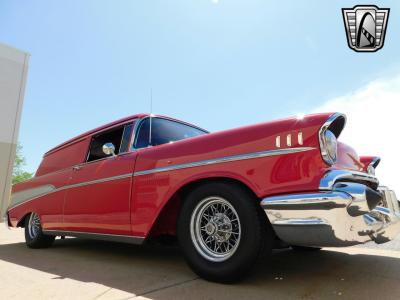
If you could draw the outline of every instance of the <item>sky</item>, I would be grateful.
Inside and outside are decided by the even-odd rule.
[[[342,138],[356,149],[359,154],[382,156],[382,178],[400,187],[395,179],[397,162],[395,151],[400,146],[393,128],[399,128],[396,118],[400,93],[400,3],[396,1],[374,1],[377,6],[391,8],[384,49],[374,53],[357,53],[348,48],[340,9],[364,3],[353,1],[330,1],[200,0],[92,1],[86,0],[52,1],[0,0],[0,42],[29,52],[31,57],[19,138],[27,162],[26,170],[34,172],[44,152],[56,145],[87,130],[122,117],[150,110],[150,90],[153,90],[153,112],[170,116],[193,123],[211,131],[215,131],[303,113],[318,111],[339,111],[348,114],[349,121]]]

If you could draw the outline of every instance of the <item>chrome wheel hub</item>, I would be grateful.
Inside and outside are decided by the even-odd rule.
[[[33,239],[37,237],[40,231],[41,226],[40,223],[40,219],[38,215],[34,213],[31,213],[29,220],[28,227],[28,233],[31,239]]]
[[[214,239],[221,243],[228,241],[232,233],[232,223],[230,219],[224,214],[220,213],[217,213],[214,217],[213,216],[207,225],[205,225],[205,232]]]
[[[217,228],[215,224],[211,222],[210,222],[205,226],[205,230],[208,235],[214,235],[217,230]]]
[[[236,251],[240,241],[241,233],[240,221],[237,213],[233,206],[226,200],[220,197],[213,196],[202,200],[196,207],[193,212],[191,218],[190,229],[192,241],[197,251],[206,259],[212,261],[223,261],[229,258]]]

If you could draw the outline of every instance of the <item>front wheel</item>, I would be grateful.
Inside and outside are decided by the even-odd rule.
[[[241,187],[230,183],[210,183],[196,188],[185,198],[180,212],[177,229],[179,242],[183,250],[186,260],[194,271],[200,276],[208,280],[227,283],[237,281],[248,272],[257,260],[262,252],[267,252],[271,250],[273,234],[267,219],[258,202],[250,193]]]
[[[26,245],[30,248],[43,248],[50,247],[55,240],[55,236],[50,236],[43,234],[42,229],[41,222],[39,216],[35,213],[31,213],[25,220],[25,237]]]

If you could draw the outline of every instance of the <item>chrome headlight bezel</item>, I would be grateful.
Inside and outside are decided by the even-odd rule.
[[[337,162],[337,140],[335,134],[329,130],[325,130],[322,134],[321,138],[322,142],[321,143],[321,154],[325,162],[331,165]]]
[[[321,155],[325,163],[332,165],[336,163],[337,159],[337,139],[344,127],[346,122],[346,115],[338,113],[333,113],[328,119],[321,127],[319,131],[319,139],[320,149]]]

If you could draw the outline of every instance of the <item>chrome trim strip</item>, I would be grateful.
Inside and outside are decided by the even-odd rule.
[[[315,225],[329,225],[327,222],[319,218],[307,218],[303,219],[301,218],[299,219],[291,219],[275,221],[274,224],[275,225],[308,225],[306,226]]]
[[[135,236],[124,235],[110,234],[95,233],[87,232],[77,232],[73,231],[55,230],[43,230],[43,233],[48,235],[61,236],[69,236],[81,238],[85,238],[101,240],[126,243],[139,245],[144,243],[145,237]]]
[[[289,148],[273,150],[237,155],[213,159],[198,161],[189,163],[173,165],[171,166],[157,168],[141,171],[135,172],[133,176],[141,176],[156,173],[189,168],[207,165],[217,164],[222,163],[243,160],[272,156],[287,154],[302,152],[312,150],[316,148],[310,147],[298,147],[296,148]]]
[[[118,176],[108,177],[91,181],[84,182],[75,184],[69,185],[62,187],[59,188],[54,191],[61,191],[67,189],[85,186],[95,184],[102,183],[110,181],[118,180],[128,178],[132,176],[132,173],[126,173],[128,174],[116,175]]]
[[[377,178],[370,174],[356,171],[344,170],[330,170],[324,175],[320,181],[319,190],[331,190],[335,183],[342,180],[348,180],[356,182],[369,182],[374,184],[378,186],[379,182]]]
[[[276,207],[277,206],[283,206],[299,204],[308,204],[306,205],[314,204],[329,203],[334,200],[336,201],[339,199],[349,202],[351,201],[351,197],[347,194],[340,192],[333,191],[333,192],[306,193],[302,194],[296,194],[273,196],[264,198],[261,202],[261,206],[268,209],[272,206]]]
[[[297,148],[289,148],[273,150],[269,150],[265,151],[231,156],[223,157],[215,159],[205,160],[193,162],[191,163],[179,164],[166,167],[156,168],[137,172],[124,174],[116,176],[99,179],[91,181],[68,185],[52,190],[45,194],[40,195],[26,200],[15,205],[11,205],[8,209],[9,210],[13,209],[24,203],[31,201],[43,196],[68,189],[80,187],[88,185],[101,183],[128,178],[132,176],[141,176],[155,173],[164,172],[183,169],[207,165],[217,164],[222,163],[243,160],[265,157],[295,153],[307,151],[316,149],[312,147],[299,147]]]
[[[378,206],[372,211],[379,212],[388,216],[392,215],[391,214],[390,210],[387,208],[380,206]]]
[[[379,221],[368,214],[364,214],[366,215],[363,215],[363,218],[367,225],[372,226],[380,223],[379,222]]]
[[[47,195],[57,192],[62,191],[67,189],[80,187],[88,185],[102,183],[110,181],[118,180],[127,178],[132,177],[132,173],[129,173],[120,175],[117,176],[109,177],[91,181],[85,182],[69,185],[64,186],[59,188],[55,188],[55,189],[43,194],[41,194],[32,198],[27,199],[24,201],[15,204],[11,204],[11,206],[7,209],[9,210],[13,209],[23,204],[41,197]]]

